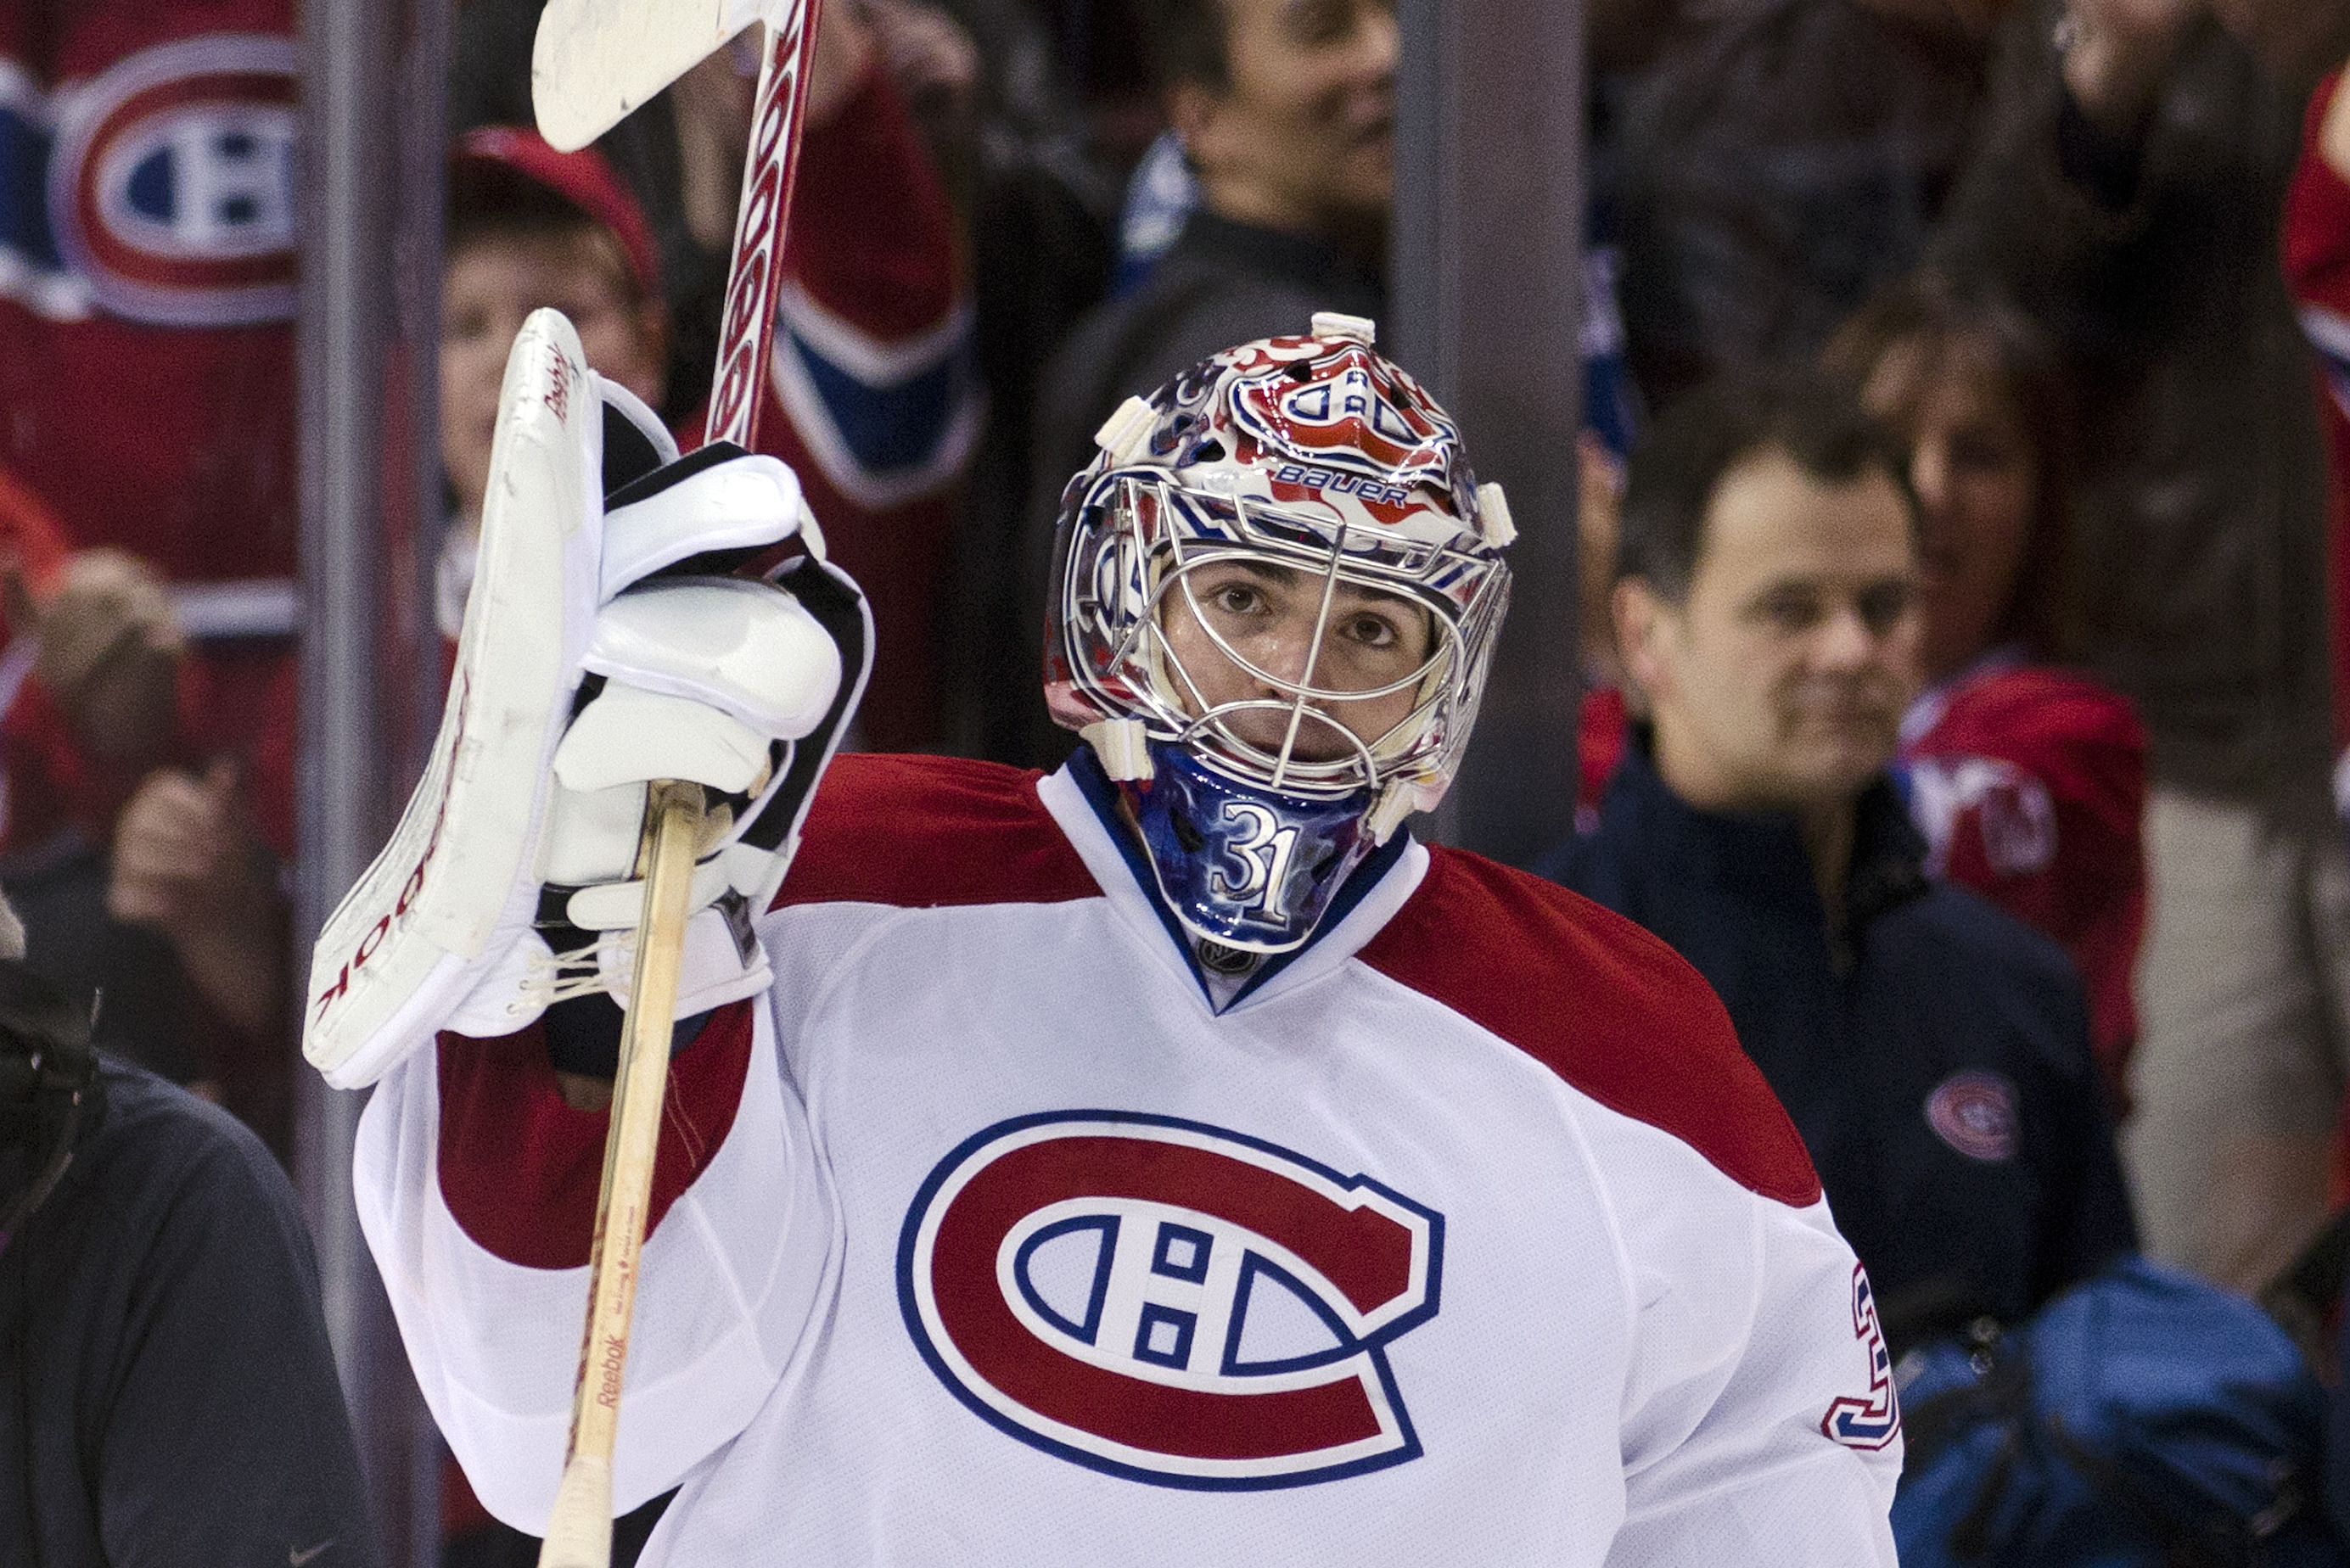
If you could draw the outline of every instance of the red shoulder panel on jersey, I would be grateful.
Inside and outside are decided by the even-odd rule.
[[[1661,1129],[1686,1143],[1730,1178],[1763,1197],[1801,1208],[1818,1200],[1822,1189],[1799,1136],[1764,1079],[1743,1052],[1721,1002],[1696,971],[1663,942],[1623,918],[1549,882],[1466,853],[1437,848],[1421,887],[1357,956],[1381,973],[1456,1011],[1540,1061],[1578,1091],[1619,1113]]]
[[[1100,896],[1100,888],[1037,794],[1039,774],[993,763],[934,756],[843,755],[833,760],[818,788],[804,828],[802,842],[773,908],[827,902],[865,902],[911,908],[1069,901]]]
[[[563,1101],[538,1023],[511,1035],[486,1040],[442,1034],[437,1046],[440,1106],[439,1179],[451,1214],[472,1241],[506,1262],[542,1270],[578,1267],[588,1263],[609,1114],[575,1109]],[[652,1186],[648,1230],[659,1222],[723,1143],[736,1113],[748,1068],[754,1030],[751,1001],[716,1010],[693,1043],[673,1057]]]

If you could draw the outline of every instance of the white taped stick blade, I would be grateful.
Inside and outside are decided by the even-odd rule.
[[[551,0],[540,16],[533,51],[532,81],[534,109],[541,134],[558,150],[576,151],[590,143],[756,20],[779,28],[796,24],[803,0]]]

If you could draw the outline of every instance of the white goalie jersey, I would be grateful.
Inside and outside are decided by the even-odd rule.
[[[845,757],[825,777],[784,892],[756,927],[775,978],[766,994],[718,1010],[677,1056],[619,1421],[615,1502],[624,1511],[677,1488],[642,1561],[650,1565],[878,1564],[1082,1568],[1116,1564],[1886,1564],[1901,1441],[1888,1362],[1864,1278],[1834,1227],[1802,1146],[1702,981],[1658,941],[1558,888],[1465,855],[1408,845],[1293,962],[1219,1012],[1079,782],[941,759]],[[445,1038],[383,1079],[361,1125],[358,1199],[426,1398],[485,1504],[518,1528],[542,1530],[557,1486],[577,1361],[605,1119],[563,1105],[537,1028],[497,1040]]]

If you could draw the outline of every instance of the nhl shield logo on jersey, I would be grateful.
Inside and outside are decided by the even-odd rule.
[[[1442,1216],[1363,1176],[1347,1176],[1270,1144],[1202,1124],[1135,1114],[1082,1110],[1015,1118],[979,1132],[940,1162],[914,1198],[900,1236],[898,1285],[907,1328],[928,1364],[957,1398],[1001,1430],[1056,1456],[1112,1474],[1159,1485],[1201,1489],[1267,1489],[1320,1482],[1408,1461],[1421,1452],[1385,1352],[1388,1343],[1437,1314]]]
[[[290,39],[265,35],[214,34],[168,43],[128,57],[86,84],[58,93],[57,140],[47,171],[47,213],[57,254],[99,308],[128,319],[179,327],[229,327],[289,319],[295,311],[297,268],[294,158],[297,124],[296,47]]]

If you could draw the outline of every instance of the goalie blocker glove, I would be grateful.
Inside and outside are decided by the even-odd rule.
[[[764,990],[771,978],[749,922],[775,896],[815,786],[860,696],[870,661],[870,616],[854,582],[824,560],[822,538],[785,464],[718,442],[682,458],[650,409],[586,369],[576,332],[557,311],[540,309],[517,336],[504,378],[476,572],[439,739],[394,837],[328,922],[317,946],[306,1006],[305,1054],[338,1087],[366,1085],[445,1027],[477,1036],[513,1033],[560,999],[602,992],[625,1003],[643,889],[636,870],[649,781],[666,777],[702,784],[711,803],[694,881],[677,1013],[681,1018]],[[795,539],[801,548],[759,581],[728,574]]]

